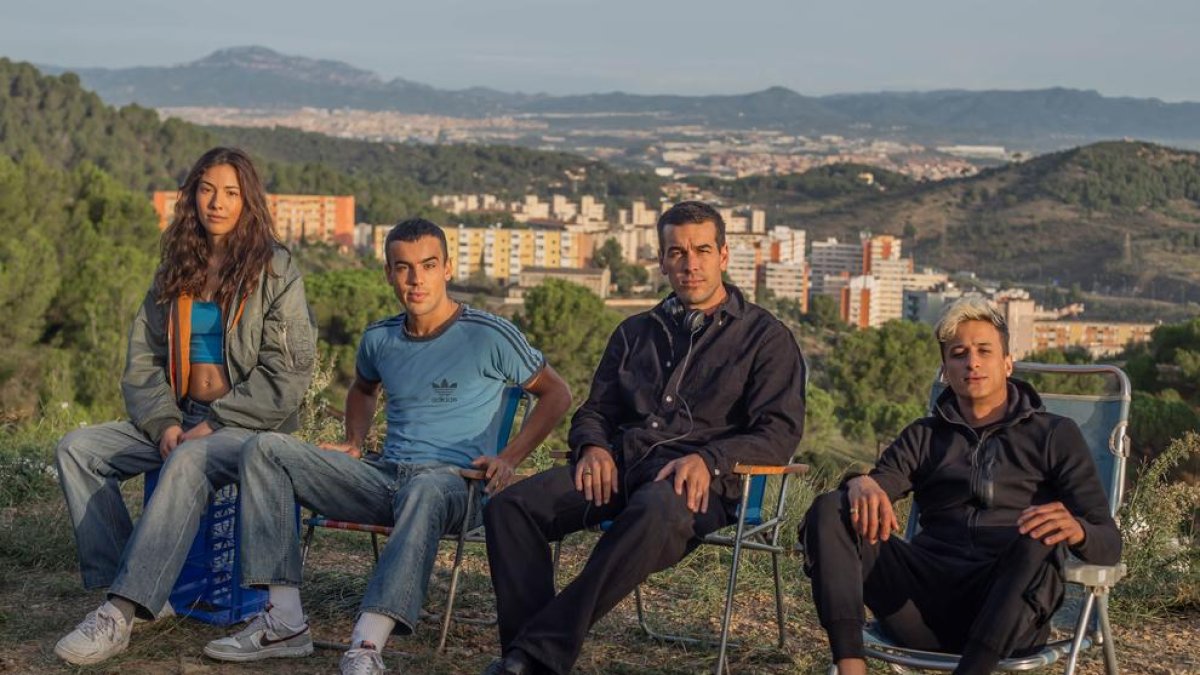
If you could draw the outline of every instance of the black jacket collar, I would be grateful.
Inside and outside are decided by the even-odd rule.
[[[1031,385],[1021,380],[1009,377],[1007,384],[1008,391],[1005,417],[999,422],[997,426],[1011,426],[1027,418],[1036,412],[1043,412],[1045,408],[1039,394]],[[970,428],[959,409],[956,396],[951,388],[947,387],[939,396],[935,404],[935,415],[948,423]]]

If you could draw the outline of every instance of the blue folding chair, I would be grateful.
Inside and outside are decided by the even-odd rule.
[[[441,623],[438,651],[444,651],[451,619],[465,623],[487,624],[494,622],[463,617],[454,617],[453,612],[466,543],[485,543],[485,534],[482,522],[472,523],[471,519],[479,497],[483,477],[483,471],[464,469],[460,472],[469,482],[468,497],[464,519],[457,534],[444,535],[441,540],[455,542],[455,551],[451,571],[451,577],[444,610],[440,617]],[[394,529],[390,526],[376,525],[334,520],[314,513],[302,522],[308,526],[303,539],[302,562],[306,560],[317,527],[370,533],[375,564],[379,559],[379,535],[388,536]],[[507,445],[517,420],[519,409],[523,411],[520,418],[523,423],[533,405],[532,397],[519,386],[510,386],[502,393],[501,418],[493,453],[497,453]],[[328,646],[342,648],[347,646],[333,644]]]
[[[1090,448],[1109,501],[1111,514],[1116,517],[1123,501],[1125,466],[1131,441],[1126,434],[1131,395],[1130,379],[1118,367],[1103,365],[1068,365],[1019,362],[1014,365],[1014,374],[1104,378],[1116,385],[1112,394],[1059,394],[1049,390],[1053,383],[1037,387],[1047,411],[1071,418],[1078,424]],[[1085,564],[1071,557],[1065,568],[1065,581],[1083,589],[1072,588],[1067,600],[1052,618],[1054,628],[1069,631],[1069,636],[1052,641],[1038,652],[1027,656],[1004,659],[997,667],[999,671],[1022,671],[1049,666],[1066,657],[1066,674],[1075,673],[1080,652],[1097,644],[1102,645],[1107,674],[1117,674],[1116,656],[1108,614],[1109,593],[1125,574],[1125,564],[1110,566]],[[869,622],[863,632],[867,655],[900,667],[950,672],[958,665],[959,655],[909,649],[892,642],[875,622]],[[919,530],[919,518],[915,508],[908,520],[905,537],[911,539]],[[930,407],[946,387],[940,371],[931,390]],[[837,673],[834,665],[829,672]]]
[[[790,463],[782,466],[759,466],[736,464],[733,472],[741,478],[741,497],[737,511],[738,519],[731,533],[728,528],[703,537],[702,544],[733,548],[733,553],[725,597],[719,640],[660,632],[650,626],[647,608],[639,585],[634,592],[639,627],[651,638],[662,641],[686,644],[718,646],[719,650],[715,671],[719,675],[727,669],[727,656],[731,620],[738,573],[743,551],[750,550],[769,552],[772,558],[778,639],[778,647],[783,648],[786,638],[785,613],[779,557],[787,552],[779,539],[785,519],[786,501],[790,477],[804,474],[809,469],[806,464]],[[773,504],[766,507],[767,481],[770,476],[780,476],[779,492]],[[600,528],[604,530],[609,523],[603,523]]]

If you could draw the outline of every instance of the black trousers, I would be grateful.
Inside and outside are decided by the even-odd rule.
[[[1063,545],[1047,546],[1027,536],[1020,536],[994,559],[971,560],[950,550],[935,550],[895,537],[872,546],[860,539],[850,522],[846,492],[841,490],[819,495],[808,512],[802,532],[806,557],[805,571],[811,577],[813,597],[820,622],[828,634],[833,660],[864,657],[862,633],[866,604],[891,638],[909,648],[962,654],[957,673],[990,673],[1001,658],[1043,646],[1050,630],[1049,620],[1063,596],[1062,566]]]
[[[500,639],[503,651],[519,648],[553,673],[567,674],[577,659],[589,628],[653,573],[676,564],[698,545],[700,538],[730,523],[732,507],[710,492],[707,513],[690,513],[684,496],[675,495],[672,481],[651,482],[671,457],[651,457],[634,468],[632,475],[619,477],[625,489],[605,506],[595,507],[574,486],[574,467],[557,467],[514,484],[491,499],[484,510],[490,568],[497,601]],[[556,596],[550,542],[611,519],[613,525],[601,536],[581,573]]]

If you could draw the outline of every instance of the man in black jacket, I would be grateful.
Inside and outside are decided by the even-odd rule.
[[[707,534],[732,521],[740,484],[732,470],[735,464],[787,464],[801,438],[804,416],[804,363],[792,333],[768,312],[746,301],[736,287],[721,282],[728,260],[724,223],[716,209],[698,202],[683,202],[666,211],[658,222],[661,268],[675,292],[652,310],[626,319],[613,333],[594,377],[589,397],[574,416],[569,437],[573,465],[552,469],[518,483],[493,497],[485,510],[489,559],[497,601],[503,658],[491,664],[486,673],[568,673],[576,660],[589,628],[652,573],[678,563]],[[612,521],[579,576],[555,596],[550,542],[604,521]]]
[[[1068,551],[1088,563],[1116,564],[1122,543],[1088,447],[1073,420],[1046,412],[1034,388],[1013,378],[1007,328],[1002,317],[982,298],[966,298],[947,308],[935,329],[949,387],[937,400],[935,413],[908,426],[867,474],[849,479],[840,489],[818,497],[807,515],[802,533],[814,600],[840,675],[866,673],[862,636],[864,601],[891,637],[909,648],[962,653],[957,673],[988,673],[1006,655],[1033,650],[1046,642],[1051,617],[1063,596],[1062,564]],[[891,502],[911,492],[920,511],[921,531],[909,542],[889,535],[899,529]]]

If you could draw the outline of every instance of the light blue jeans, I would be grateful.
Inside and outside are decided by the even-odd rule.
[[[341,452],[324,450],[282,433],[260,434],[246,444],[242,454],[240,532],[243,548],[241,559],[243,583],[248,586],[276,585],[299,586],[301,582],[301,552],[294,517],[297,502],[331,519],[394,527],[366,590],[360,610],[385,615],[396,621],[395,634],[408,635],[414,631],[436,558],[438,542],[443,535],[458,532],[466,513],[469,487],[456,466],[445,464],[411,464],[357,460]],[[480,512],[476,509],[471,522],[477,522]]]
[[[165,604],[186,557],[213,492],[237,480],[240,449],[254,432],[226,426],[212,435],[179,444],[164,463],[157,446],[130,422],[113,422],[78,429],[66,435],[57,446],[56,460],[60,481],[74,529],[83,584],[88,589],[109,587],[109,593],[126,598],[141,606],[140,614],[157,614]],[[157,488],[134,528],[120,492],[120,482],[162,467]],[[186,430],[208,418],[208,407],[185,399],[183,426]]]

